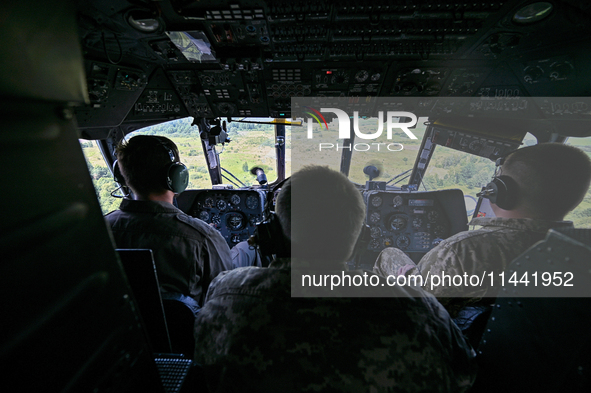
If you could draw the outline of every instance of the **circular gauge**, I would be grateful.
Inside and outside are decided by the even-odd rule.
[[[419,230],[423,223],[423,219],[419,217],[417,217],[413,219],[412,224],[413,228]]]
[[[231,242],[236,244],[240,242],[240,236],[235,234],[231,236]]]
[[[349,79],[349,74],[345,71],[337,71],[335,74],[334,72],[330,82],[333,84],[341,84],[348,83]]]
[[[469,149],[477,152],[481,150],[483,146],[483,144],[482,142],[477,140],[478,141],[474,141],[469,144]]]
[[[438,211],[433,210],[428,213],[428,220],[431,222],[436,222],[439,218],[440,215]]]
[[[368,247],[371,249],[378,249],[382,246],[381,245],[378,239],[372,239]]]
[[[229,229],[232,230],[238,230],[242,228],[243,226],[244,221],[242,215],[237,213],[232,213],[227,215],[226,223]]]
[[[372,227],[370,230],[370,234],[372,238],[377,238],[381,237],[381,231],[379,227]]]
[[[434,229],[433,228],[433,233],[436,237],[440,238],[445,236],[446,232],[446,230],[445,226],[441,225],[436,225]]]
[[[370,216],[370,222],[374,224],[378,223],[379,222],[381,217],[379,213],[377,212],[373,212]]]
[[[394,197],[393,202],[393,206],[396,207],[402,206],[404,201],[403,202],[403,198],[399,195],[398,195]]]
[[[249,195],[246,199],[246,207],[249,209],[255,209],[258,207],[259,203],[258,199],[257,197],[253,195]]]
[[[216,206],[220,211],[225,211],[228,206],[227,202],[221,199],[217,201]]]
[[[392,239],[387,237],[383,239],[383,245],[386,247],[390,247],[394,244],[393,243]]]
[[[369,75],[368,71],[364,70],[359,70],[355,75],[355,80],[358,82],[363,82],[367,80],[369,76]]]
[[[221,223],[221,219],[220,215],[217,214],[213,214],[211,218],[212,223],[216,225],[219,225]]]
[[[238,205],[240,203],[241,199],[239,195],[235,194],[233,194],[230,200],[231,204],[236,205]]]
[[[210,197],[207,197],[204,202],[204,205],[207,207],[212,208],[214,205],[214,199]]]
[[[410,244],[410,239],[406,236],[402,235],[404,236],[399,236],[396,241],[396,244],[398,248],[402,249],[406,249]]]
[[[377,207],[381,206],[383,201],[382,198],[383,197],[377,196],[373,198],[372,198],[371,202],[372,206]]]
[[[393,216],[390,220],[389,224],[392,230],[396,231],[400,231],[404,229],[405,228],[407,224],[407,220],[405,217],[401,216]]]
[[[254,225],[255,227],[258,221],[258,218],[256,216],[252,216],[249,220],[250,225],[254,227]]]
[[[209,211],[203,210],[199,213],[199,219],[200,219],[204,221],[208,221],[210,217]]]

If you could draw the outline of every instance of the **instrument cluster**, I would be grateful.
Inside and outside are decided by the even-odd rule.
[[[371,191],[365,195],[368,207],[367,211],[366,222],[370,229],[370,239],[366,250],[378,252],[387,247],[395,247],[407,252],[427,252],[444,239],[452,234],[450,222],[444,208],[433,193],[419,193],[376,191]]]
[[[218,230],[226,240],[230,248],[240,242],[248,239],[254,232],[257,223],[262,220],[265,198],[265,192],[256,190],[189,190],[181,194],[185,207],[181,205],[181,199],[179,199],[179,207],[190,215],[210,224]]]

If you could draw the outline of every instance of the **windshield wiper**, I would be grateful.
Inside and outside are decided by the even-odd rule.
[[[403,176],[409,172],[412,171],[412,168],[399,174],[387,181],[386,184],[388,184],[395,180],[396,179],[402,176]],[[408,177],[408,176],[404,178],[399,180],[399,181],[394,184],[396,184],[401,181]]]
[[[243,187],[248,187],[234,175],[229,171],[222,167],[221,168],[222,170],[227,173],[240,183],[242,186]],[[232,183],[237,186],[237,184],[232,181],[232,180],[227,177],[223,175],[221,176],[225,178]]]

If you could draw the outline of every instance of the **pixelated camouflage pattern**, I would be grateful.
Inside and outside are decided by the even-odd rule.
[[[447,313],[434,297],[421,290],[419,297],[374,298],[292,298],[290,292],[290,260],[274,261],[269,268],[246,267],[223,273],[211,284],[206,303],[195,324],[196,349],[195,360],[203,365],[210,392],[464,392],[471,386],[474,378],[474,352],[466,343]]]
[[[421,274],[417,266],[406,253],[399,249],[391,247],[387,247],[380,252],[373,268],[373,271],[377,274],[383,277],[394,276],[402,275]]]
[[[461,308],[484,297],[495,297],[500,287],[499,273],[503,272],[512,261],[534,244],[543,239],[550,228],[565,227],[572,227],[572,222],[516,218],[475,218],[469,224],[482,227],[478,229],[459,233],[443,241],[424,256],[415,267],[407,267],[414,264],[404,253],[396,249],[385,249],[378,257],[374,270],[377,274],[385,276],[389,274],[397,275],[403,269],[406,275],[421,273],[426,278],[427,273],[440,275],[444,272],[449,275],[477,274],[480,278],[484,272],[493,274],[495,279],[491,288],[490,279],[484,281],[483,286],[473,287],[440,286],[431,289],[426,286],[424,288],[436,296],[454,318]],[[466,299],[457,299],[459,296]]]

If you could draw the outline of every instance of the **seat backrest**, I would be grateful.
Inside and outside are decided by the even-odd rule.
[[[591,246],[591,229],[571,229],[562,231],[550,230],[545,240],[537,243],[516,259],[505,272],[505,287],[501,289],[478,348],[479,373],[473,391],[478,392],[498,391],[509,392],[535,391],[540,392],[566,391],[571,392],[591,392],[591,336],[588,329],[591,324]]]
[[[195,351],[194,328],[195,319],[199,310],[199,306],[194,299],[184,295],[176,293],[163,293],[163,302],[173,353],[183,353],[187,358],[192,359]]]
[[[139,317],[102,213],[80,143],[71,104],[87,101],[84,68],[79,43],[75,1],[48,0],[43,8],[31,0],[24,1],[3,3],[4,18],[0,24],[0,95],[2,102],[0,109],[0,165],[5,188],[0,197],[0,203],[5,207],[0,222],[0,316],[0,368],[5,377],[0,383],[0,392],[142,392],[163,390]]]
[[[153,257],[152,251],[148,249],[117,249],[125,270],[126,275],[143,318],[154,352],[182,354],[191,359],[194,353],[194,343],[193,331],[195,318],[200,307],[194,299],[181,293],[161,292],[159,287],[158,276]]]
[[[154,352],[161,352],[165,353],[172,352],[168,329],[165,317],[156,269],[151,249],[117,249],[120,258],[122,263],[129,283],[136,301]]]

